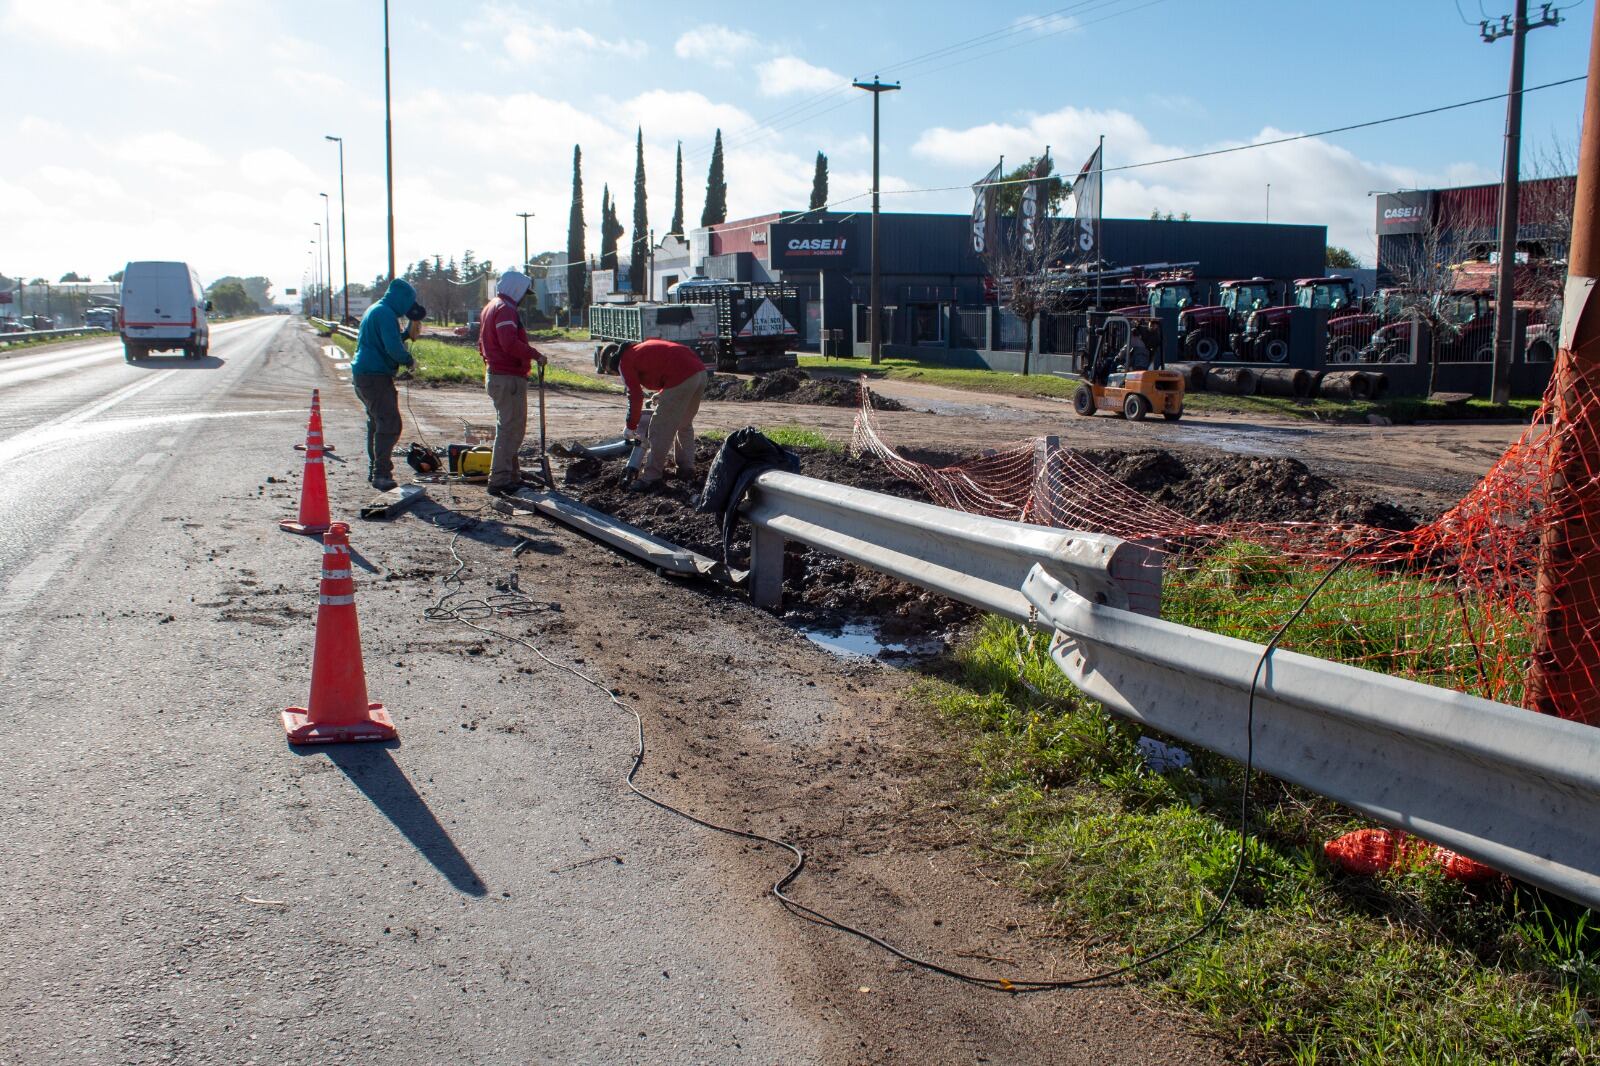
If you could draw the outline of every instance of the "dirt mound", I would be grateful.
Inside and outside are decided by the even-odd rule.
[[[1195,520],[1208,523],[1314,521],[1363,524],[1386,529],[1412,529],[1417,521],[1397,506],[1343,489],[1310,471],[1302,462],[1293,459],[1230,455],[1205,456],[1179,455],[1159,448],[1128,451],[1090,449],[1076,453],[1131,488]]]
[[[713,375],[708,382],[704,399],[726,402],[776,402],[822,406],[855,407],[860,402],[857,383],[829,378],[813,378],[800,368],[788,368],[749,379]],[[901,402],[874,394],[869,391],[874,409],[889,411],[901,411],[906,409]]]

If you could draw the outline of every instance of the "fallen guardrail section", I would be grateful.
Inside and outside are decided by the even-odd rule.
[[[357,328],[339,324],[333,321],[320,319],[312,316],[307,316],[309,322],[319,330],[327,334],[337,333],[351,340],[359,340],[359,332]]]
[[[1242,762],[1252,740],[1255,767],[1585,905],[1600,908],[1600,730],[1457,692],[1276,649],[1259,672],[1251,737],[1246,730],[1253,681],[1265,647],[1160,620],[1160,553],[1116,538],[983,517],[782,472],[759,476],[743,513],[753,527],[750,591],[756,604],[774,608],[781,602],[783,543],[794,540],[1016,621],[1052,630],[1051,657],[1080,690],[1125,718]]]

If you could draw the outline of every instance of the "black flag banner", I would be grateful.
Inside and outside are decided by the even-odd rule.
[[[1081,261],[1092,261],[1101,258],[1101,244],[1100,223],[1102,188],[1102,149],[1097,147],[1083,166],[1072,187],[1075,204],[1075,255]]]
[[[1036,161],[1031,176],[1039,180],[1030,181],[1023,188],[1019,210],[1022,248],[1028,253],[1034,253],[1039,246],[1043,212],[1048,201],[1048,191],[1046,177],[1051,169],[1048,148],[1046,153]]]
[[[992,183],[999,179],[1003,163],[999,163],[978,183],[974,184],[975,200],[972,213],[971,234],[973,252],[980,257],[994,249],[995,233],[995,211],[996,187]]]

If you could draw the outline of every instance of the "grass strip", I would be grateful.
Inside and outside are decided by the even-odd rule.
[[[1260,775],[1252,780],[1252,830],[1240,891],[1217,933],[1144,970],[1139,979],[1160,995],[1187,1007],[1203,1025],[1264,1062],[1389,1064],[1594,1062],[1600,1052],[1587,1015],[1600,1016],[1600,945],[1589,911],[1504,884],[1467,886],[1415,869],[1368,880],[1338,874],[1322,856],[1322,842],[1365,823],[1352,812],[1312,794]],[[1078,693],[1021,626],[990,617],[946,665],[943,678],[920,683],[919,695],[955,726],[965,753],[962,783],[999,859],[1011,863],[1018,882],[1044,902],[1070,934],[1114,946],[1100,950],[1100,964],[1120,964],[1191,932],[1215,906],[1231,874],[1240,843],[1237,813],[1243,770],[1230,760],[1196,749],[1190,767],[1154,773],[1137,748],[1141,731]],[[1200,596],[1196,581],[1169,586],[1170,615],[1232,635],[1259,638],[1281,603],[1298,602],[1297,582],[1252,612],[1229,611],[1225,596]]]
[[[484,377],[484,364],[476,348],[422,338],[409,343],[415,366],[413,373],[417,381],[430,384],[480,384]],[[546,369],[545,380],[548,387],[579,391],[613,394],[623,391],[621,386],[609,381],[560,367],[551,366]],[[330,339],[347,352],[354,354],[355,342],[336,333]]]
[[[785,447],[819,450],[835,453],[844,453],[844,445],[811,428],[796,424],[760,427],[762,433],[774,442]],[[701,438],[719,442],[727,438],[728,430],[712,429],[700,434]]]

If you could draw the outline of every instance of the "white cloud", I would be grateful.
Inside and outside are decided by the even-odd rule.
[[[65,126],[57,122],[34,115],[29,115],[21,118],[18,123],[18,130],[28,142],[36,142],[42,139],[63,140],[68,139],[72,136]]]
[[[1176,213],[1189,212],[1195,220],[1262,220],[1268,182],[1272,184],[1272,221],[1328,225],[1330,241],[1368,255],[1373,246],[1371,202],[1364,193],[1373,188],[1428,187],[1473,178],[1471,165],[1455,164],[1428,171],[1365,160],[1336,144],[1318,138],[1182,162],[1107,173],[1106,213],[1127,217],[1147,217],[1152,209]],[[1073,175],[1093,150],[1100,134],[1106,135],[1108,168],[1276,139],[1290,134],[1268,126],[1249,139],[1209,144],[1163,144],[1133,115],[1120,111],[1099,112],[1070,107],[1031,116],[1023,123],[990,123],[962,129],[936,127],[925,131],[912,148],[913,154],[930,162],[965,168],[975,180],[1002,153],[1010,163],[1019,163],[1051,146],[1059,172]]]
[[[1014,29],[1024,30],[1046,36],[1075,31],[1079,29],[1081,24],[1078,19],[1072,16],[1059,13],[1052,14],[1020,16],[1011,23]]]
[[[207,147],[174,131],[170,130],[130,136],[115,144],[113,155],[127,163],[174,168],[197,167],[213,167],[221,164],[221,159]]]
[[[679,58],[693,61],[706,62],[719,67],[729,67],[738,56],[757,47],[761,43],[754,35],[716,24],[705,24],[693,28],[680,35],[674,46],[675,53]]]
[[[509,59],[519,64],[568,62],[580,55],[594,54],[636,59],[648,54],[648,47],[643,41],[624,37],[600,37],[580,27],[562,28],[545,23],[530,24],[525,13],[510,8],[495,6],[487,9],[479,28],[499,41]]]
[[[154,84],[179,85],[187,84],[184,80],[170,71],[141,64],[133,67],[131,72],[136,77],[143,81]]]
[[[159,42],[170,27],[195,19],[209,18],[218,0],[12,0],[0,22],[0,35],[10,38],[13,45],[20,41],[46,41],[70,46],[75,50],[91,50],[111,53],[128,52]]]
[[[816,92],[834,88],[847,80],[842,75],[823,67],[813,65],[793,55],[783,55],[762,63],[757,68],[762,93],[771,96],[783,95],[800,92]]]
[[[248,183],[260,186],[275,187],[286,185],[315,186],[320,178],[301,158],[281,148],[264,148],[246,152],[240,159],[238,166],[241,173]],[[323,176],[322,181],[327,182],[327,177]]]
[[[659,89],[646,92],[616,106],[612,112],[624,126],[642,127],[649,138],[666,138],[710,141],[717,129],[729,130],[744,129],[754,124],[753,116],[734,105],[715,103],[699,92],[663,90]]]

